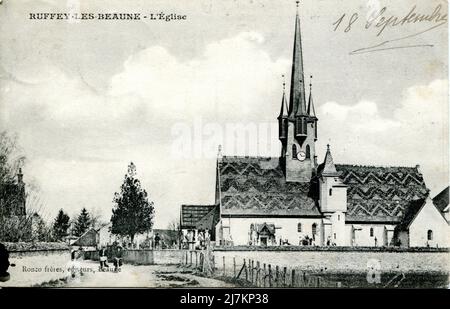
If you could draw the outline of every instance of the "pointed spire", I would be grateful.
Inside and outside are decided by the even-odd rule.
[[[19,184],[23,182],[23,177],[22,168],[19,168],[17,176],[18,178],[18,182]]]
[[[218,145],[218,152],[217,157],[219,160],[222,159],[223,156],[222,151],[222,145]]]
[[[316,117],[315,110],[313,102],[312,91],[312,74],[310,77],[311,80],[309,85],[310,87],[309,99],[308,104],[307,114],[313,117]]]
[[[322,174],[326,174],[331,175],[337,174],[337,171],[334,163],[333,160],[330,149],[330,145],[328,143],[327,145],[327,150],[324,161],[323,165]]]
[[[282,75],[283,79],[283,92],[281,106],[280,113],[278,118],[284,118],[288,116],[288,109],[287,102],[285,94],[285,82],[284,75]]]
[[[290,91],[289,108],[289,116],[306,115],[306,102],[305,97],[304,78],[302,53],[301,36],[300,21],[298,9],[299,1],[297,1],[297,10],[295,24],[294,46],[293,51],[293,59],[292,66]]]

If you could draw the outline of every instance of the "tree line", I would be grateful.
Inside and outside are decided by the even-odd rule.
[[[84,207],[74,220],[61,208],[56,217],[48,224],[42,216],[42,211],[45,206],[40,197],[38,186],[27,181],[26,188],[26,204],[27,211],[25,215],[12,218],[4,210],[16,204],[15,195],[2,190],[7,185],[18,185],[17,176],[25,161],[25,157],[17,143],[17,137],[4,131],[0,133],[0,241],[63,241],[69,236],[79,237],[91,228],[99,229],[102,223],[99,216],[93,215]],[[136,166],[132,161],[129,165],[119,192],[115,193],[112,201],[113,205],[111,220],[111,233],[129,238],[133,243],[135,235],[152,230],[154,217],[154,203],[150,200],[147,192],[142,186],[140,181],[136,176]]]

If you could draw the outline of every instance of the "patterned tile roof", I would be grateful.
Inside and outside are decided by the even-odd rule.
[[[423,178],[417,167],[389,167],[367,166],[345,165],[336,164],[337,171],[341,173],[340,176],[344,183],[348,186],[347,197],[347,212],[346,221],[390,222],[395,223],[400,222],[412,201],[423,199],[428,195],[428,190],[425,185]]]
[[[426,203],[426,199],[418,199],[420,200],[415,200],[410,202],[408,207],[406,208],[405,213],[400,224],[398,224],[396,228],[400,231],[404,231],[408,230],[409,226],[415,218],[416,216],[425,204]]]
[[[311,183],[302,183],[286,182],[280,164],[279,158],[249,157],[230,157],[224,156],[219,163],[221,210],[221,215],[243,215],[306,216],[320,216],[318,204],[318,186],[314,179]],[[336,169],[342,180],[348,187],[347,195],[348,203],[347,221],[356,222],[385,222],[396,223],[400,222],[410,202],[416,200],[425,198],[428,194],[423,178],[416,167],[389,167],[342,165],[337,164]]]
[[[216,206],[214,205],[181,205],[181,220],[180,224],[182,229],[195,229],[198,222],[212,211]]]
[[[263,215],[286,216],[320,216],[316,201],[317,191],[315,185],[308,183],[302,183],[286,182],[280,165],[279,158],[247,157],[228,157],[224,156],[218,166],[220,173],[219,172],[221,207],[221,215]]]

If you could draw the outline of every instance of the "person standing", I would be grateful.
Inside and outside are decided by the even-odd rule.
[[[116,246],[114,252],[114,271],[116,272],[120,271],[120,268],[122,265],[123,250],[121,246]]]
[[[10,265],[9,258],[9,253],[5,246],[4,245],[0,243],[0,282],[5,282],[9,280],[10,279],[10,275],[7,271]]]
[[[159,247],[160,242],[160,238],[159,233],[156,233],[155,238],[154,236],[155,244],[155,249],[158,249]]]
[[[110,267],[107,264],[107,252],[105,246],[102,246],[102,247],[99,252],[100,268],[100,270],[103,270],[105,266],[106,267]]]

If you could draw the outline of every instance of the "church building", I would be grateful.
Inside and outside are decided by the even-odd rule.
[[[281,150],[280,157],[235,157],[218,155],[216,173],[216,188],[215,203],[211,205],[182,205],[180,223],[184,235],[190,235],[191,241],[195,241],[198,234],[206,230],[217,245],[248,245],[261,246],[284,245],[349,246],[380,246],[449,247],[450,229],[444,213],[448,211],[448,192],[446,207],[438,206],[431,198],[418,165],[414,167],[392,167],[364,166],[334,163],[331,146],[327,146],[325,158],[319,165],[317,161],[315,144],[318,138],[317,129],[319,121],[315,111],[311,86],[307,97],[304,77],[302,47],[299,15],[297,10],[295,21],[295,31],[289,101],[283,89],[278,119]]]

